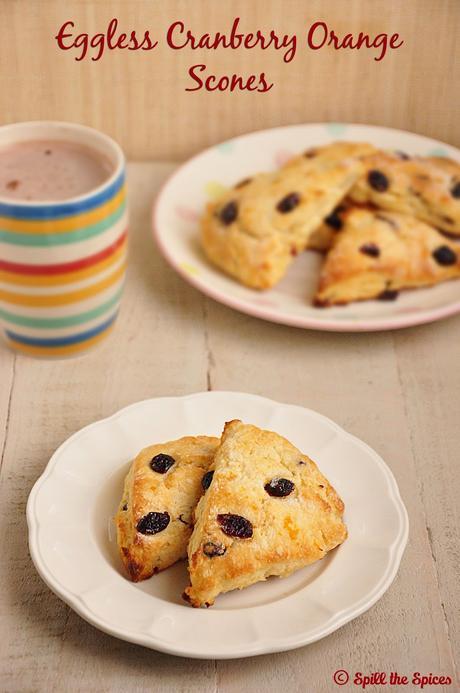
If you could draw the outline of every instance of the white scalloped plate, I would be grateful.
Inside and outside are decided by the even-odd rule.
[[[383,595],[395,577],[408,538],[408,519],[394,477],[380,457],[369,447],[320,414],[301,407],[278,403],[261,397],[235,392],[206,392],[184,397],[158,398],[137,403],[72,435],[54,454],[30,495],[27,507],[30,553],[39,573],[50,588],[88,622],[113,636],[172,654],[200,658],[234,658],[292,649],[318,640],[370,608]],[[188,576],[183,562],[138,585],[125,580],[117,554],[112,522],[130,460],[144,445],[194,434],[220,435],[224,422],[235,417],[281,433],[315,460],[345,501],[349,539],[322,560],[284,579],[272,578],[243,590],[222,595],[209,610],[195,610],[180,600]]]
[[[155,202],[153,212],[153,228],[155,239],[166,260],[185,280],[208,296],[241,312],[274,322],[304,328],[332,331],[370,331],[396,329],[434,321],[460,312],[460,280],[445,282],[434,287],[402,292],[395,302],[375,301],[356,302],[345,306],[336,306],[325,309],[311,306],[322,258],[318,253],[306,252],[297,257],[280,283],[269,291],[261,292],[246,288],[211,265],[202,253],[199,242],[199,220],[206,203],[223,189],[259,171],[274,169],[293,155],[313,146],[323,145],[336,140],[369,142],[380,148],[397,150],[428,156],[447,156],[460,161],[460,151],[450,145],[409,132],[378,126],[330,123],[286,126],[254,132],[229,140],[202,152],[177,169],[163,187]]]

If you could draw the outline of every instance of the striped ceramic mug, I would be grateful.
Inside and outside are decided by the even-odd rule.
[[[110,164],[111,174],[102,185],[81,196],[56,202],[31,202],[0,197],[0,320],[8,345],[31,356],[69,356],[80,353],[97,343],[109,332],[117,316],[124,280],[127,246],[127,215],[125,189],[125,162],[121,149],[111,138],[93,129],[72,123],[41,121],[0,126],[0,147],[32,140],[62,141],[87,147],[104,157]]]

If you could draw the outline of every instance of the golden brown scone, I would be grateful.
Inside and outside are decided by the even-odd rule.
[[[450,159],[438,157],[426,158],[388,152],[378,152],[366,158],[366,172],[351,190],[350,196],[353,201],[359,203],[372,203],[382,209],[413,215],[423,221],[456,236],[460,236],[460,163]]]
[[[195,527],[188,547],[190,584],[183,597],[195,607],[212,605],[217,595],[235,589],[240,589],[271,576],[285,576],[325,556],[327,552],[346,540],[347,531],[342,519],[344,506],[336,492],[311,460],[280,435],[234,420],[225,425],[221,443],[215,457],[215,469],[211,485],[200,500],[195,512]]]
[[[117,538],[120,555],[130,579],[136,582],[145,579],[166,568],[187,555],[187,544],[192,532],[192,512],[203,490],[203,478],[212,463],[220,439],[204,436],[186,437],[170,442],[150,446],[142,450],[134,460],[125,481],[123,496],[116,516]]]
[[[370,145],[336,143],[314,150],[294,159],[277,172],[261,174],[239,183],[232,189],[227,191],[216,201],[209,204],[201,222],[201,239],[203,248],[207,256],[213,263],[246,286],[257,289],[266,289],[275,285],[284,275],[295,255],[305,249],[312,233],[347,193],[364,171],[360,158],[373,149]]]
[[[394,299],[400,289],[412,288],[430,285],[460,276],[460,242],[450,240],[430,226],[411,216],[385,211],[360,208],[350,208],[341,215],[343,227],[334,237],[332,248],[329,252],[321,269],[319,285],[315,301],[317,306],[327,306],[374,298]]]

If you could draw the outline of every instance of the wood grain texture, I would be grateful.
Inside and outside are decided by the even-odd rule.
[[[434,561],[446,626],[455,653],[460,653],[460,625],[458,617],[460,598],[460,478],[452,462],[458,454],[458,407],[460,388],[460,374],[456,365],[457,357],[453,347],[459,335],[457,319],[437,325],[427,326],[424,330],[424,339],[418,339],[413,331],[402,334],[395,344],[401,386],[417,471],[418,487],[422,502],[428,536]],[[415,361],[425,366],[415,373],[410,364]],[[455,581],[448,578],[452,575],[456,575]]]
[[[345,335],[304,331],[259,321],[212,302],[185,284],[162,260],[150,239],[150,208],[153,194],[172,167],[167,165],[134,164],[129,169],[131,213],[131,260],[123,304],[117,327],[104,344],[87,356],[65,361],[40,361],[13,354],[0,346],[0,443],[4,441],[4,461],[0,474],[0,540],[2,548],[0,606],[0,689],[8,693],[80,691],[101,692],[152,691],[156,693],[258,693],[262,690],[295,693],[333,691],[332,672],[340,668],[356,671],[438,672],[453,676],[458,652],[458,485],[457,462],[460,434],[458,423],[459,379],[455,346],[460,338],[460,316],[432,325],[393,333]],[[28,555],[24,512],[28,493],[57,445],[79,428],[130,403],[151,396],[194,392],[208,388],[246,391],[317,409],[367,442],[381,454],[394,473],[410,515],[410,540],[394,585],[371,610],[322,641],[296,651],[244,660],[217,662],[175,658],[119,641],[96,630],[78,617],[46,588],[36,573]]]
[[[69,0],[1,0],[0,5],[0,122],[35,119],[62,119],[82,122],[106,131],[120,141],[130,158],[177,160],[228,137],[254,129],[295,123],[320,121],[372,123],[411,130],[460,145],[460,95],[457,67],[460,61],[460,41],[456,40],[460,21],[460,3],[456,0],[278,0],[235,0],[224,2],[216,0]],[[165,43],[166,28],[174,21],[182,19],[195,34],[230,31],[233,19],[240,16],[242,30],[298,34],[299,42],[296,58],[286,65],[278,51],[266,50],[171,50]],[[149,29],[162,43],[152,52],[108,51],[98,62],[76,62],[71,51],[60,51],[53,37],[64,22],[72,19],[79,32],[104,32],[111,18],[117,16],[124,31]],[[306,27],[322,19],[341,36],[350,33],[400,33],[405,45],[375,63],[373,50],[307,50],[305,46]],[[264,71],[276,87],[267,93],[230,92],[186,92],[185,87],[194,86],[187,74],[191,64],[206,63],[209,73],[247,75]]]
[[[3,348],[0,363],[0,381],[1,385],[0,392],[0,432],[2,444],[0,446],[0,474],[5,454],[6,443],[10,416],[13,383],[15,371],[16,355],[12,352],[7,352]]]

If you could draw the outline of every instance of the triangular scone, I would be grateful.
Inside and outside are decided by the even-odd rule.
[[[189,437],[148,447],[142,450],[135,459],[126,478],[123,495],[116,518],[117,538],[120,555],[130,579],[134,581],[143,580],[166,568],[187,555],[187,546],[192,530],[192,516],[193,510],[204,488],[203,479],[213,461],[219,439],[205,436]]]
[[[280,435],[235,420],[226,424],[215,459],[215,469],[212,482],[199,502],[195,512],[195,525],[188,549],[190,584],[183,597],[195,607],[212,605],[218,594],[235,589],[240,589],[271,576],[285,576],[325,556],[327,552],[346,540],[347,531],[342,518],[344,506],[336,492],[311,460]]]
[[[350,208],[341,215],[343,226],[333,239],[333,245],[326,258],[321,270],[318,290],[315,299],[315,305],[322,306],[344,304],[354,301],[377,298],[388,300],[395,298],[399,290],[431,285],[460,276],[460,243],[450,240],[430,226],[411,216],[391,212],[359,208]]]
[[[250,179],[242,181],[208,206],[201,223],[201,239],[203,248],[208,258],[221,269],[247,286],[258,289],[266,289],[275,285],[283,276],[296,254],[305,249],[312,233],[347,193],[363,173],[362,156],[374,149],[368,144],[336,143],[307,152],[304,156],[294,159],[277,172],[257,175]]]
[[[460,236],[460,163],[450,159],[438,157],[426,158],[411,156],[402,153],[378,152],[365,159],[366,171],[349,193],[351,198],[355,203],[371,203],[382,209],[413,215],[423,221],[456,236]]]

